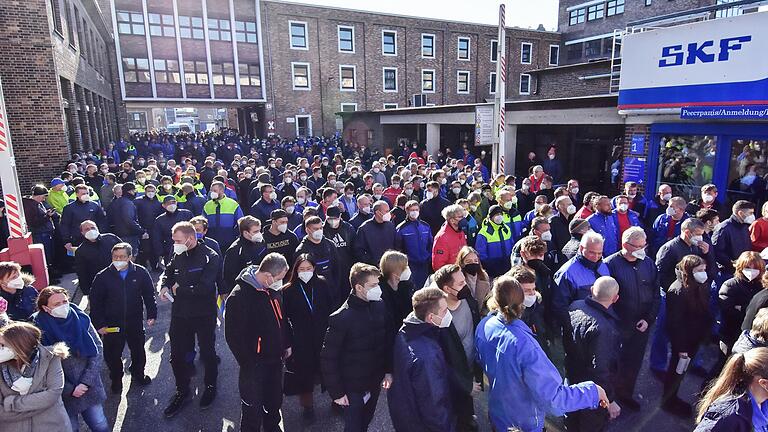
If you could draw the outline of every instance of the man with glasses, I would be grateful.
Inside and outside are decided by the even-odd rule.
[[[619,299],[613,308],[619,318],[619,330],[622,343],[619,358],[618,380],[615,387],[617,398],[621,406],[633,410],[638,410],[641,406],[632,396],[649,337],[649,328],[655,320],[660,302],[660,285],[654,261],[646,255],[647,238],[643,228],[635,226],[627,229],[622,235],[622,249],[606,258],[605,262],[611,275],[621,287]]]

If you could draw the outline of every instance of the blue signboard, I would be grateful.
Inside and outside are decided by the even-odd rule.
[[[645,153],[645,136],[642,134],[633,134],[631,139],[630,154],[641,155]]]
[[[645,158],[625,157],[623,167],[623,182],[632,181],[643,185],[645,177],[645,168],[646,160]]]
[[[691,106],[681,107],[680,119],[761,119],[768,120],[768,105],[743,105],[739,106]]]

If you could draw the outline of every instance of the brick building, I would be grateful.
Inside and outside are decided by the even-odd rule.
[[[59,173],[72,151],[97,149],[125,131],[125,118],[122,103],[112,87],[114,72],[113,41],[98,4],[93,0],[11,0],[0,3],[0,51],[4,56],[0,69],[9,122],[22,189],[27,190],[33,183],[47,180]]]

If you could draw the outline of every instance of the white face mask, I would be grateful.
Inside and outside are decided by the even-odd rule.
[[[542,233],[540,237],[541,239],[542,240],[546,242],[547,241],[551,241],[552,239],[552,235],[551,231],[546,231]]]
[[[298,272],[298,276],[300,280],[301,280],[305,283],[308,283],[311,278],[312,278],[314,273],[311,271],[306,271],[304,272]]]
[[[274,200],[278,197],[277,196],[276,192],[272,191],[274,192],[271,192],[269,196],[271,200]]]
[[[535,295],[525,295],[524,297],[524,301],[523,303],[526,308],[530,308],[531,307],[535,304],[537,300],[537,296]]]
[[[696,281],[700,283],[704,283],[708,280],[708,276],[706,272],[695,272],[694,271],[693,276]]]
[[[289,214],[293,214],[295,210],[295,206],[287,206],[284,210]]]
[[[692,245],[696,246],[697,245],[701,242],[703,241],[703,236],[692,236],[690,240]]]
[[[618,206],[618,210],[623,213],[623,212],[627,212],[628,208],[628,205],[626,204],[619,204]]]
[[[494,223],[497,225],[501,225],[503,221],[503,216],[499,215],[498,216],[494,216],[492,219],[493,223]]]
[[[702,196],[702,200],[706,203],[710,203],[714,201],[715,197],[713,195],[709,194],[703,194]]]
[[[433,192],[429,191],[426,191],[425,195],[425,199],[429,200],[433,198],[434,196]]]
[[[450,325],[452,321],[452,315],[450,311],[451,310],[446,310],[446,313],[442,318],[438,324],[435,324],[440,328],[448,328]]]
[[[512,201],[508,201],[504,203],[503,206],[506,209],[511,209],[513,205],[513,203]]]
[[[154,192],[146,192],[146,194],[147,198],[152,199],[155,197],[156,193]]]
[[[323,238],[323,234],[322,229],[315,230],[317,231],[312,232],[311,236],[313,240],[319,241]]]
[[[381,288],[377,285],[367,291],[366,293],[366,297],[368,301],[379,301],[381,300],[382,292]]]
[[[170,205],[166,206],[166,210],[171,213],[174,213],[177,209],[177,204],[168,204]]]
[[[331,219],[327,219],[331,227],[331,228],[335,229],[339,227],[340,221],[339,219],[333,218]]]
[[[282,289],[283,284],[283,280],[281,279],[279,280],[275,280],[270,286],[269,284],[269,288],[275,291],[278,291]]]
[[[78,198],[81,202],[85,203],[90,201],[90,196],[86,194],[78,197]]]
[[[647,254],[646,253],[645,249],[640,249],[632,252],[632,255],[639,260],[643,260],[645,259]]]
[[[386,213],[382,216],[382,220],[385,222],[389,222],[391,219],[391,215],[390,213]]]
[[[675,209],[671,207],[667,207],[667,208],[665,212],[667,215],[671,217],[675,215],[676,214],[676,210]]]
[[[93,241],[97,239],[99,235],[99,233],[98,229],[92,229],[88,231],[87,231],[84,236],[87,240]]]
[[[219,198],[219,194],[216,192],[210,192],[210,198],[213,200],[215,200]]]
[[[16,290],[23,289],[24,285],[23,277],[19,276],[14,279],[10,280],[7,284],[7,287]]]
[[[461,192],[461,188],[459,187],[454,187],[456,188],[452,188],[452,192],[457,195]]]
[[[303,197],[297,197],[297,203],[301,205],[303,205],[306,201],[307,200]]]
[[[68,303],[66,303],[52,309],[50,312],[50,315],[57,318],[64,319],[68,316],[70,311],[70,307]]]
[[[577,187],[575,187],[571,189],[571,193],[574,195],[577,195],[579,192],[579,188]]]
[[[575,206],[575,205],[572,204],[568,206],[566,210],[569,215],[571,215],[575,214],[577,210]]]
[[[399,278],[400,281],[405,281],[410,279],[412,274],[412,273],[409,267],[406,267],[406,268],[401,274]]]
[[[286,224],[281,224],[276,226],[279,232],[284,233],[287,231],[288,227],[288,225]]]
[[[174,244],[173,246],[173,250],[175,254],[181,254],[187,251],[188,250],[188,246],[185,244]]]
[[[263,241],[263,235],[261,232],[257,232],[257,233],[251,235],[250,239],[249,240],[254,243],[259,243]]]
[[[672,195],[670,194],[665,194],[661,196],[661,198],[663,201],[668,202],[672,197]]]
[[[285,178],[284,180],[285,184],[292,184],[292,178]]]
[[[409,213],[409,217],[414,220],[418,219],[420,213],[418,212],[420,211],[410,211]]]
[[[0,347],[0,363],[3,363],[12,360],[16,358],[16,355],[13,350],[8,347]]]
[[[365,214],[370,214],[371,208],[370,206],[360,207],[360,211]]]
[[[754,214],[751,214],[745,218],[744,219],[744,223],[747,224],[752,224],[755,220],[756,219]]]
[[[113,263],[114,267],[118,270],[122,270],[128,267],[128,261],[113,261]]]
[[[746,268],[742,270],[742,272],[743,276],[749,281],[751,281],[755,279],[759,274],[759,270],[750,268]]]

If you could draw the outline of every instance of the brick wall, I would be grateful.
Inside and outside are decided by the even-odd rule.
[[[538,71],[533,74],[534,78],[532,85],[535,89],[531,97],[537,99],[549,99],[608,94],[610,82],[608,77],[594,78],[589,78],[610,73],[610,61],[603,61],[565,66]]]

